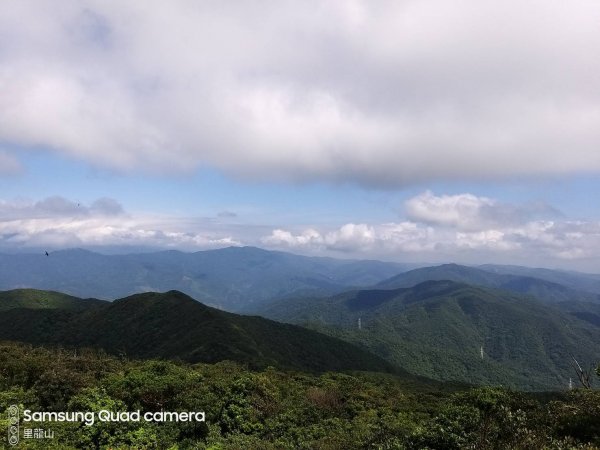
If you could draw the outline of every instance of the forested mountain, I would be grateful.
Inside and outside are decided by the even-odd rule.
[[[178,290],[196,298],[201,298],[207,304],[231,311],[240,311],[262,302],[291,295],[329,295],[341,292],[349,288],[372,285],[414,266],[376,261],[339,260],[331,258],[307,257],[281,252],[268,251],[252,247],[231,247],[222,249],[189,253],[169,251],[123,255],[105,255],[83,250],[68,250],[52,252],[47,257],[43,254],[22,254],[0,255],[0,290],[31,288],[59,291],[79,297],[91,297],[105,299],[113,299],[141,292]]]
[[[0,293],[0,339],[18,341],[44,345],[58,345],[76,348],[91,347],[130,357],[176,359],[192,362],[213,362],[231,360],[247,364],[251,367],[264,367],[271,366],[308,371],[347,370],[395,371],[391,364],[368,352],[353,345],[325,335],[293,325],[277,323],[260,317],[241,316],[208,307],[178,291],[138,294],[109,303],[76,299],[54,293],[35,291],[19,291]]]
[[[442,380],[459,380],[475,384],[499,384],[532,390],[564,389],[575,374],[571,366],[571,355],[586,364],[600,360],[600,327],[591,320],[566,312],[562,305],[545,304],[531,297],[508,293],[503,290],[480,287],[447,281],[427,281],[409,288],[357,290],[327,298],[286,300],[271,305],[262,312],[266,317],[304,325],[357,344],[416,374]],[[595,312],[593,304],[581,303],[593,309],[587,311],[590,319]]]

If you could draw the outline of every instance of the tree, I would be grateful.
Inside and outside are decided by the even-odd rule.
[[[584,370],[574,356],[572,354],[572,361],[573,359],[572,365],[582,386],[587,389],[591,389],[591,385],[590,378],[593,367],[591,364],[588,370]]]

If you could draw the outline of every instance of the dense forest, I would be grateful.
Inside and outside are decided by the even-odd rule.
[[[192,364],[154,360],[132,360],[108,355],[98,350],[50,348],[3,342],[0,347],[0,428],[8,429],[7,408],[14,404],[33,411],[202,411],[206,413],[206,422],[96,422],[92,425],[66,422],[27,425],[51,428],[54,432],[53,440],[29,439],[21,442],[28,448],[179,448],[218,449],[425,449],[501,448],[522,449],[590,449],[600,447],[600,391],[578,388],[563,393],[529,394],[498,388],[471,387],[455,384],[421,381],[396,375],[355,372],[311,374],[273,369],[253,370],[234,362]]]
[[[303,325],[362,347],[411,373],[444,381],[456,380],[479,385],[501,385],[521,390],[558,390],[566,388],[572,375],[572,355],[584,365],[597,361],[600,357],[596,343],[600,342],[600,326],[592,321],[600,311],[600,304],[581,302],[549,302],[499,289],[444,280],[430,280],[407,288],[354,290],[331,297],[287,299],[273,303],[262,311],[263,315],[272,319]]]

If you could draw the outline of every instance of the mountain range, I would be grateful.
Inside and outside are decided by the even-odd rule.
[[[176,251],[168,251],[121,255],[106,255],[79,249],[52,252],[46,257],[44,253],[34,254],[0,254],[0,290],[31,288],[58,291],[78,297],[93,297],[103,299],[112,299],[143,292],[179,290],[212,306],[235,312],[241,311],[260,303],[293,295],[328,295],[341,292],[350,288],[372,285],[415,266],[407,264],[300,256],[283,252],[268,251],[252,247],[231,247],[222,249],[187,253]]]
[[[57,251],[47,255],[0,255],[0,289],[37,287],[45,290],[19,289],[0,293],[0,338],[41,344],[100,347],[107,351],[137,357],[177,358],[191,362],[231,359],[258,367],[269,365],[304,370],[329,370],[357,368],[368,370],[395,370],[399,367],[417,376],[477,384],[501,384],[530,390],[563,389],[574,376],[571,354],[584,364],[600,361],[600,275],[553,270],[491,265],[473,267],[450,264],[419,268],[408,264],[307,257],[249,247],[233,247],[217,250],[192,253],[173,251],[124,255],[104,255],[83,250]],[[283,325],[259,317],[239,316],[222,310],[260,315],[289,325]],[[313,332],[290,324],[305,326]]]

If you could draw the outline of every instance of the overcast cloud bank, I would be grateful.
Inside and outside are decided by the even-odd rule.
[[[5,3],[0,9],[0,137],[11,149],[44,148],[98,166],[124,171],[187,172],[207,164],[239,177],[285,181],[349,181],[367,186],[392,187],[432,180],[508,178],[523,175],[553,175],[600,171],[600,105],[600,2],[582,0],[480,1],[445,2],[440,0],[246,3],[168,1],[131,2],[96,0],[49,2],[22,0]],[[18,150],[0,153],[0,175],[18,170]]]

